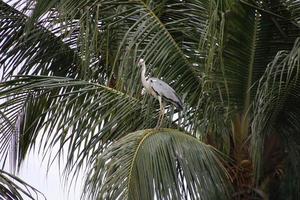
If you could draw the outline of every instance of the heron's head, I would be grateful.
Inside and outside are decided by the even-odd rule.
[[[139,66],[141,66],[145,64],[145,63],[144,59],[140,59],[138,63]]]

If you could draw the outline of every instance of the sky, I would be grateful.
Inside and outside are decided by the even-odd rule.
[[[46,196],[47,200],[80,200],[82,182],[76,184],[75,188],[74,183],[68,193],[68,188],[63,187],[70,184],[64,184],[60,178],[61,177],[59,169],[58,161],[55,161],[47,174],[47,160],[42,162],[42,157],[36,153],[31,151],[27,158],[23,164],[20,171],[19,176],[21,178],[29,184],[34,187],[40,191]],[[83,175],[81,174],[78,180],[83,180]]]

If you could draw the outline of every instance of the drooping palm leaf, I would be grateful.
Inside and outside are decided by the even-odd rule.
[[[130,2],[126,1],[99,1],[93,2],[88,1],[68,2],[60,3],[56,1],[50,1],[44,5],[36,8],[34,16],[36,21],[49,10],[54,8],[60,13],[57,17],[67,21],[64,23],[71,24],[72,21],[76,21],[81,28],[77,39],[81,45],[79,50],[81,55],[88,59],[93,55],[99,55],[99,50],[102,55],[100,59],[104,59],[110,78],[114,77],[117,78],[117,87],[122,90],[125,89],[131,91],[136,89],[128,87],[127,81],[132,81],[132,74],[136,69],[129,67],[138,60],[141,55],[155,68],[160,69],[155,73],[162,75],[169,82],[175,81],[174,85],[179,91],[191,93],[187,91],[198,89],[190,86],[194,83],[199,83],[199,75],[195,70],[189,57],[195,56],[195,51],[189,54],[192,45],[197,47],[205,26],[207,15],[204,11],[211,4],[202,2],[175,2],[171,4],[166,2],[161,4],[161,9],[152,11],[150,6],[141,1]],[[174,33],[183,29],[171,23],[174,16],[172,8],[182,9],[183,14],[182,19],[177,19],[178,23],[182,20],[182,25],[188,26],[192,24],[196,32],[193,34],[199,34],[199,38],[181,37]],[[61,31],[72,34],[74,29],[69,30],[68,26],[61,26]],[[93,18],[87,19],[87,15],[93,15],[100,20],[95,22]],[[162,21],[154,14],[158,11],[161,15]],[[87,45],[90,47],[88,52],[81,48]],[[187,19],[192,13],[195,20]],[[185,82],[184,87],[176,83]],[[182,44],[178,44],[176,40],[181,40]],[[189,16],[185,11],[192,11]],[[83,9],[83,7],[89,7],[89,9]],[[183,23],[184,19],[189,23]],[[92,39],[97,35],[98,39]],[[113,43],[109,47],[107,43]],[[91,24],[94,29],[90,28]],[[87,44],[82,40],[86,40]],[[99,48],[91,48],[97,46]],[[157,59],[153,60],[149,57]],[[138,79],[134,79],[135,83]],[[167,55],[169,58],[165,59]],[[80,15],[78,10],[81,11]]]
[[[14,127],[20,129],[20,150],[19,154],[21,161],[25,156],[28,149],[34,145],[39,134],[41,134],[39,143],[41,151],[45,151],[55,145],[63,146],[67,145],[69,150],[68,157],[70,167],[75,163],[82,163],[89,153],[94,151],[96,147],[100,149],[105,148],[110,142],[123,136],[127,133],[143,127],[151,127],[155,126],[157,112],[150,110],[139,100],[113,89],[101,85],[73,79],[61,77],[35,76],[29,76],[1,83],[0,86],[0,98],[3,102],[0,105],[0,109],[7,117],[8,122],[16,121],[22,113],[24,121]],[[10,126],[2,126],[2,136],[8,136],[12,131]],[[3,141],[9,142],[10,137]]]
[[[106,150],[100,155],[97,153],[93,154],[91,161],[93,164],[87,179],[86,195],[92,199],[191,199],[225,199],[229,198],[230,184],[224,168],[220,159],[215,149],[202,143],[195,138],[182,132],[171,129],[166,129],[156,130],[149,129],[131,133],[115,142]]]
[[[43,27],[42,24],[37,24],[30,32],[26,31],[26,21],[28,17],[2,1],[0,3],[0,49],[0,59],[1,73],[4,78],[9,78],[10,75],[21,74],[49,74],[63,76],[70,76],[74,77],[77,73],[76,64],[81,62],[80,60],[74,51],[66,44],[61,41],[61,38],[54,36],[56,35]]]
[[[7,162],[7,159],[9,159],[10,163],[11,172],[14,173],[16,172],[16,163],[18,159],[18,155],[17,152],[19,144],[18,140],[19,136],[19,132],[16,127],[14,123],[13,125],[12,123],[8,116],[1,110],[0,113],[0,165],[2,165],[2,170]]]
[[[86,24],[90,24],[91,21],[84,21],[89,19],[85,17],[91,13],[101,14],[99,18],[104,17],[100,19],[103,21],[101,28],[105,33],[110,31],[110,26],[119,30],[119,25],[114,27],[114,24],[127,24],[127,26],[132,27],[132,32],[140,31],[140,33],[138,32],[133,35],[124,29],[117,33],[117,35],[120,35],[120,42],[114,51],[118,54],[123,47],[121,46],[123,45],[131,43],[131,44],[135,43],[141,39],[143,48],[151,44],[153,47],[151,51],[155,50],[155,44],[160,45],[164,43],[159,43],[159,41],[168,41],[169,45],[167,48],[167,52],[161,51],[156,51],[158,52],[166,54],[180,55],[182,61],[181,63],[174,60],[176,56],[173,57],[171,62],[175,63],[177,65],[172,66],[171,70],[173,69],[177,70],[170,73],[169,74],[173,76],[167,79],[171,80],[176,82],[173,83],[177,83],[174,78],[182,77],[183,72],[194,76],[191,80],[190,78],[184,80],[188,82],[187,84],[181,84],[180,87],[184,86],[193,85],[193,83],[197,82],[198,77],[195,78],[195,75],[194,73],[190,73],[183,68],[184,66],[189,65],[188,68],[193,68],[187,61],[187,59],[180,49],[176,43],[177,35],[168,33],[168,30],[173,30],[174,26],[166,22],[169,29],[164,29],[165,34],[156,34],[161,32],[158,28],[163,24],[147,6],[147,5],[142,2],[130,3],[125,3],[120,5],[116,1],[112,8],[108,2],[99,1],[99,3],[94,3],[90,5],[94,8],[98,7],[102,12],[97,11],[92,9],[90,10],[83,10],[83,14],[78,16],[77,14],[72,16],[73,12],[66,14],[68,12],[61,13],[63,18],[65,17],[67,25],[58,27],[54,30],[56,35],[61,32],[66,32],[66,34],[60,35],[62,40],[66,41],[63,37],[67,37],[69,33],[71,38],[78,37],[75,40],[79,41],[74,46],[73,39],[67,40],[67,44],[67,45],[77,48],[78,53],[83,57],[83,61],[87,59],[90,53],[91,54],[95,55],[100,53],[91,51],[87,52],[81,48],[82,45],[89,46],[89,44],[81,43],[84,42],[80,38],[87,34],[88,29]],[[122,79],[118,79],[117,88],[121,90],[125,89],[132,95],[136,95],[136,91],[140,91],[140,88],[136,86],[139,81],[139,77],[138,73],[133,73],[136,69],[134,68],[130,70],[130,68],[126,67],[127,73],[132,75],[122,75]],[[22,137],[27,137],[27,141],[23,138],[29,145],[28,141],[33,142],[36,137],[36,131],[40,129],[42,125],[43,121],[40,117],[38,121],[36,118],[42,113],[35,112],[36,115],[27,116],[27,120],[35,121],[35,123],[30,125],[31,129],[27,129],[27,134]],[[34,36],[35,29],[31,30],[30,28],[30,32],[25,34],[24,39],[16,37],[14,38],[13,43],[7,46],[6,49],[8,49],[12,46],[15,46],[15,43],[18,43],[26,45],[25,40],[32,44],[32,41],[27,39],[33,38],[35,43],[41,44],[49,40],[43,40],[44,36],[38,34]],[[39,17],[49,11],[54,7],[57,6],[57,2],[49,2],[49,5],[38,6],[34,12],[33,16],[37,17],[37,24],[45,24],[45,22],[50,22],[52,21],[43,20],[43,22],[39,22]],[[22,107],[21,101],[18,102],[19,109],[18,113],[22,113],[25,111],[30,112],[30,108],[34,111],[35,107],[42,106],[45,101],[45,99],[39,103],[35,102],[30,102],[26,107]],[[61,9],[70,10],[75,10],[81,6],[85,5],[89,5],[89,2],[85,2],[74,4],[70,2],[57,7],[58,11],[62,11]],[[137,20],[140,15],[137,11],[143,11],[145,15],[144,17],[146,21],[140,21],[140,23],[145,24],[149,23],[156,25],[153,29],[149,26],[144,30],[137,27],[140,25],[133,20]],[[63,59],[70,56],[66,55],[62,55],[55,47],[53,52],[52,50],[52,46],[50,46],[50,52],[42,52],[42,55],[47,59],[52,57],[56,59],[58,54]],[[58,61],[59,65],[65,65],[60,68],[57,64],[57,63],[50,59],[50,63],[46,64],[47,65],[49,64],[56,67],[54,68],[60,70],[61,68],[70,69],[69,65],[73,65],[73,62],[64,62]],[[27,50],[20,54],[26,53],[25,57],[20,55],[11,54],[11,56],[15,56],[20,57],[20,61],[25,59],[26,55],[34,55],[38,65],[45,64],[45,60],[40,60],[36,58],[35,54],[29,53],[28,54]],[[110,11],[115,9],[118,10],[123,10],[122,14],[126,13],[127,17],[125,19],[119,18],[116,23],[115,20],[110,20],[120,15],[119,11],[113,12]],[[85,77],[85,70],[80,68],[75,74],[70,76]],[[202,4],[189,4],[194,6],[194,10],[193,13],[203,13],[201,12],[196,12],[195,8],[203,11],[204,7],[201,7]],[[9,62],[10,60],[14,60],[14,65],[18,65],[18,61],[13,57],[4,57],[3,62]],[[205,18],[206,14],[198,16],[200,17],[199,22],[203,22],[202,27],[204,26],[205,22]],[[32,100],[32,97],[23,95],[23,103],[25,100],[28,102]],[[175,11],[171,11],[165,12],[164,17],[166,21],[170,20],[166,16]],[[20,20],[23,28],[26,24],[23,18],[27,17],[22,15]],[[28,63],[24,63],[23,68],[33,69]],[[174,7],[186,6],[184,4],[179,2],[178,4],[174,3]],[[116,64],[116,57],[114,62],[108,62],[109,65],[113,65],[112,68],[115,68]],[[134,58],[131,63],[126,66],[136,66]],[[27,71],[22,69],[20,73],[27,74],[33,71]],[[11,33],[3,36],[9,41]],[[44,104],[45,108],[40,109],[47,109],[47,107],[52,102],[48,102],[48,104]],[[40,67],[35,73],[40,73],[43,71]],[[71,25],[75,25],[74,29],[68,30],[70,28],[69,24]],[[15,123],[17,118],[14,114],[13,123]],[[7,67],[7,69],[13,69],[12,64]],[[84,28],[79,30],[79,32],[74,30],[79,29],[81,25]],[[99,31],[97,30],[90,33],[93,35]],[[52,26],[48,25],[47,28],[52,28],[55,24],[52,24]],[[37,36],[41,36],[42,41],[36,38]],[[124,84],[127,78],[129,84]],[[89,42],[89,40],[95,42],[91,38],[87,38]],[[36,49],[44,50],[45,49],[41,47]],[[20,147],[24,147],[29,146],[24,144]],[[83,70],[83,75],[78,76],[78,72],[80,75]],[[26,147],[22,152],[27,152]],[[200,26],[198,26],[199,32],[201,32]],[[27,60],[33,60],[30,56]],[[108,81],[106,80],[100,82],[106,83]],[[125,67],[124,63],[119,66]],[[68,77],[71,74],[65,73]],[[93,22],[94,24],[96,23],[96,28],[98,22]],[[198,94],[196,92],[193,98]],[[79,22],[76,23],[76,19],[78,21],[79,18]],[[196,23],[190,21],[188,23]],[[44,44],[48,47],[48,43]],[[135,52],[139,52],[138,48]],[[68,44],[68,41],[73,43]],[[188,49],[188,46],[183,48]],[[99,41],[103,40],[101,37]],[[101,50],[106,46],[100,48]],[[99,49],[92,49],[95,51]],[[178,71],[179,67],[182,69]],[[5,7],[4,11],[8,8]],[[198,40],[194,43],[197,44]],[[176,50],[175,54],[172,53]],[[54,45],[58,45],[55,42]],[[91,63],[88,60],[87,63]],[[41,2],[37,2],[39,3],[44,4]],[[15,12],[20,15],[17,11]],[[61,39],[59,38],[54,38],[55,39]],[[151,64],[156,64],[154,63],[148,63]],[[149,12],[151,14],[148,16]],[[52,14],[48,16],[53,16]],[[52,36],[48,38],[53,38]],[[36,65],[33,63],[34,67]],[[123,76],[125,78],[123,81]],[[107,31],[106,28],[109,28]],[[18,28],[15,30],[19,30]],[[74,22],[73,24],[72,19]],[[29,35],[33,34],[32,36]],[[106,44],[106,42],[103,43]],[[108,48],[108,46],[105,47]],[[53,23],[58,21],[58,20]]]
[[[282,51],[278,53],[272,62],[268,67],[264,75],[260,81],[255,103],[255,109],[252,127],[253,132],[252,143],[253,158],[257,168],[257,173],[260,178],[268,175],[262,170],[270,164],[268,162],[264,161],[265,157],[263,149],[268,147],[263,144],[267,141],[267,137],[274,135],[278,135],[284,148],[281,157],[277,157],[286,168],[280,175],[285,180],[281,185],[282,188],[300,188],[300,180],[294,177],[299,177],[298,171],[296,169],[300,163],[294,159],[299,156],[300,151],[299,147],[300,141],[300,125],[299,121],[300,111],[298,107],[299,99],[299,66],[300,57],[299,52],[300,44],[299,39],[297,39],[292,50],[290,51]],[[288,191],[288,193],[290,198],[295,198],[299,196],[298,189]],[[290,182],[289,187],[283,186],[288,182]],[[278,195],[285,195],[282,193],[275,193]],[[284,156],[287,158],[282,158]]]
[[[40,198],[41,199],[46,199],[40,192],[17,177],[10,174],[2,170],[0,170],[0,199],[11,200],[21,200],[30,199],[35,200]]]
[[[290,0],[288,1],[281,1],[287,8],[290,12],[291,17],[294,21],[296,23],[299,25],[300,23],[299,21],[300,17],[299,6],[300,8],[300,2],[296,0]]]
[[[142,41],[141,48],[152,46],[151,51],[156,51],[162,54],[159,57],[168,54],[173,55],[171,62],[176,63],[167,70],[174,70],[167,73],[172,76],[167,79],[173,82],[176,88],[176,84],[183,81],[175,81],[179,78],[184,76],[181,75],[184,73],[191,77],[183,79],[188,84],[180,84],[180,87],[184,86],[188,90],[199,90],[198,85],[194,88],[188,88],[194,85],[193,83],[198,82],[199,75],[189,72],[192,68],[184,54],[176,43],[177,39],[174,34],[167,33],[169,29],[174,31],[171,24],[167,24],[169,28],[164,30],[165,34],[160,34],[158,27],[162,26],[163,24],[147,6],[147,5],[142,2],[118,4],[117,0],[114,5],[107,2],[98,1],[91,4],[91,10],[83,10],[82,16],[72,12],[66,12],[68,11],[80,9],[80,6],[90,5],[89,2],[83,2],[75,4],[66,2],[60,6],[54,1],[49,3],[49,5],[38,6],[36,13],[32,14],[37,18],[37,23],[43,24],[46,22],[51,23],[51,20],[42,20],[45,22],[39,22],[39,17],[46,13],[48,11],[50,12],[53,7],[57,6],[57,10],[66,13],[61,13],[62,17],[67,25],[56,27],[55,33],[60,35],[62,37],[56,39],[62,39],[70,46],[77,48],[78,54],[83,58],[81,63],[84,62],[91,63],[93,60],[87,60],[88,58],[92,59],[91,55],[98,55],[102,52],[106,52],[104,48],[111,48],[111,46],[105,46],[107,42],[104,36],[112,30],[109,29],[115,29],[122,32],[117,32],[116,35],[120,38],[114,50],[116,52],[114,56],[119,55],[125,44],[133,44],[140,40]],[[126,67],[125,72],[122,68],[120,72],[110,72],[111,70],[106,71],[107,74],[102,75],[104,78],[109,76],[113,73],[113,75],[118,77],[122,74],[121,78],[117,78],[117,86],[112,86],[117,88],[120,90],[126,90],[131,95],[137,95],[136,93],[140,91],[139,83],[139,75],[134,71],[138,71],[135,67],[135,59],[131,59],[131,63],[122,64],[118,65],[116,56],[113,61],[104,61],[108,64],[113,66],[106,66],[106,68],[113,68]],[[84,38],[84,36],[95,35],[99,30],[92,30],[89,34],[86,32],[92,29],[87,27],[90,23],[95,24],[94,28],[99,27],[97,23],[101,24],[99,33],[103,32],[105,34],[99,34],[101,44],[105,45],[91,50],[87,52],[81,47],[84,46],[88,47],[89,49],[90,43],[85,43],[82,39],[96,43],[98,42],[98,40],[94,41],[93,38]],[[140,15],[137,11],[144,11],[146,21],[140,21],[140,23],[145,24],[149,23],[155,25],[154,28],[148,27],[146,30],[137,27],[140,25],[133,20],[137,20]],[[51,60],[51,65],[55,66],[55,69],[61,70],[61,68],[70,69],[69,65],[73,65],[73,62],[61,62],[61,60],[57,63]],[[69,55],[61,55],[60,51],[43,52],[43,56],[47,58],[54,57],[56,60],[58,54],[64,60]],[[168,41],[169,47],[167,47],[167,52],[155,50],[156,45],[165,44],[161,41]],[[76,76],[86,78],[86,69],[82,69],[82,67],[87,65],[80,65],[79,71],[70,76]],[[194,8],[193,13],[203,13],[195,10],[203,11],[204,7],[201,7],[202,4],[193,3]],[[137,32],[133,35],[125,30],[119,28],[120,24],[130,26],[132,27],[132,32]],[[99,22],[94,22],[93,18],[89,19],[85,17],[92,13],[95,15],[99,14]],[[202,15],[199,15],[199,22],[203,22],[202,27],[204,26],[206,13]],[[118,19],[119,11],[117,10],[123,10],[122,14],[126,13],[127,17]],[[38,44],[42,44],[45,41],[39,42],[41,41],[34,36],[40,36],[32,34],[32,36]],[[35,59],[38,61],[38,65],[45,64],[45,60],[41,60]],[[17,37],[15,41],[21,44],[25,44],[22,38],[19,42]],[[106,79],[101,81],[95,80],[105,84],[110,81]],[[8,62],[14,58],[4,58],[4,62]],[[28,69],[33,69],[26,62],[23,67],[28,67]],[[103,72],[98,70],[97,67],[103,67],[100,65],[96,65],[96,73]],[[172,6],[186,6],[182,3],[175,4]],[[177,62],[177,54],[180,55],[181,62]],[[58,24],[53,24],[46,27],[50,28]],[[197,91],[193,96],[194,101],[198,92]],[[32,31],[26,34],[27,36],[31,34],[33,30],[29,30]],[[32,37],[24,37],[25,42],[26,40]],[[61,22],[60,19],[52,23]],[[24,60],[24,57],[20,56],[20,60]],[[39,129],[32,126],[32,130]],[[33,133],[29,133],[29,137],[32,137]],[[116,13],[110,11],[116,9]],[[68,39],[68,35],[72,38],[76,39]],[[93,70],[94,66],[88,66]],[[22,74],[32,73],[28,71]],[[164,18],[168,16],[169,10],[167,13]],[[56,17],[55,14],[48,16]],[[187,92],[188,96],[193,93]],[[103,60],[104,56],[98,59]],[[137,49],[137,54],[141,50]],[[27,55],[33,55],[35,54],[29,53]],[[188,67],[187,71],[183,68]],[[184,47],[184,49],[188,49],[189,47]],[[61,64],[65,66],[58,67]],[[110,20],[115,18],[118,20]],[[190,21],[188,23],[196,23]],[[152,65],[156,63],[148,63]],[[86,20],[92,20],[93,21],[84,21]],[[66,34],[59,34],[61,32]],[[73,41],[75,41],[75,47],[73,42]],[[13,44],[9,46],[14,46],[14,42]],[[94,52],[98,50],[101,52]],[[12,54],[12,56],[18,56],[13,54]],[[40,72],[38,69],[36,73]],[[65,75],[69,76],[67,72]],[[98,10],[93,8],[99,8]],[[28,40],[29,43],[32,40]],[[131,70],[129,66],[132,66]],[[10,70],[12,67],[8,67]],[[198,41],[194,43],[197,44]]]
[[[212,133],[212,137],[218,140],[223,137],[223,142],[229,142],[228,137],[223,136],[230,132],[235,132],[233,142],[239,146],[249,135],[248,129],[252,116],[252,102],[256,93],[257,83],[263,74],[266,68],[278,51],[282,50],[291,49],[294,41],[300,32],[300,29],[290,17],[291,14],[287,6],[281,1],[230,1],[216,6],[216,14],[212,14],[208,24],[209,28],[207,34],[209,36],[214,36],[213,39],[205,41],[205,44],[210,47],[206,62],[203,93],[201,105],[204,109],[203,113],[206,113],[203,120],[203,125],[198,126],[203,134]],[[236,126],[231,130],[232,123],[241,125],[240,127]],[[208,124],[207,121],[214,121],[215,123]],[[285,34],[282,33],[284,29]]]
[[[18,72],[22,74],[51,74],[69,77],[65,79],[61,77],[27,77],[21,80],[9,82],[3,87],[3,98],[11,97],[2,102],[2,119],[6,124],[0,128],[8,133],[4,138],[13,138],[13,131],[16,127],[24,131],[20,145],[24,152],[36,142],[39,131],[48,145],[40,146],[41,150],[49,149],[54,144],[64,144],[72,153],[68,153],[69,167],[79,165],[92,153],[101,153],[115,140],[136,129],[147,127],[156,122],[153,103],[146,98],[141,101],[140,93],[141,89],[139,73],[136,62],[141,57],[145,58],[150,73],[168,82],[185,98],[186,108],[182,114],[184,118],[181,126],[189,133],[219,148],[232,156],[237,163],[234,167],[239,168],[242,161],[249,161],[249,137],[253,132],[252,142],[256,151],[253,163],[248,166],[260,167],[263,161],[258,157],[270,152],[270,148],[264,149],[264,142],[269,135],[290,135],[281,145],[290,150],[284,164],[286,168],[284,179],[277,191],[288,191],[297,200],[299,178],[291,179],[299,163],[293,161],[299,156],[297,134],[289,134],[298,132],[298,109],[293,107],[298,101],[290,81],[285,83],[286,70],[267,67],[279,50],[291,50],[294,41],[299,35],[299,2],[278,0],[249,0],[209,1],[203,0],[153,1],[99,0],[95,1],[19,0],[17,7],[28,2],[21,13],[1,2],[1,18],[0,35],[4,40],[0,43],[1,71],[5,71],[6,79],[12,79],[9,75]],[[278,66],[291,55],[281,52],[271,65]],[[263,185],[268,185],[264,179],[272,173],[262,167],[263,178],[256,180]],[[250,174],[249,183],[246,187],[253,187],[253,180]],[[3,145],[3,156],[6,156],[7,146]],[[265,80],[271,91],[264,90]],[[272,83],[265,74],[275,77]],[[23,13],[30,13],[33,8],[32,15],[28,18]],[[292,66],[290,74],[297,74]],[[277,134],[268,133],[276,128]],[[167,113],[172,117],[172,112],[170,108]],[[16,69],[16,63],[23,64]],[[79,80],[68,79],[72,76]],[[98,82],[101,86],[89,82]],[[245,177],[243,173],[235,175]],[[6,139],[1,144],[8,144]],[[179,186],[179,192],[174,194],[182,194]],[[115,103],[117,111],[113,110]],[[260,102],[261,98],[267,102]]]

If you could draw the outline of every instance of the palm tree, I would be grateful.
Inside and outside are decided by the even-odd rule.
[[[0,1],[0,73],[3,79],[0,85],[1,151],[2,158],[13,157],[15,166],[19,167],[30,149],[36,145],[41,153],[55,155],[50,160],[66,155],[67,164],[64,168],[67,177],[73,179],[83,167],[87,172],[82,198],[95,199],[298,199],[300,195],[299,153],[300,135],[299,78],[300,62],[299,17],[300,3],[296,0],[166,0],[162,1],[130,0],[64,0],[18,0],[20,1]],[[136,62],[143,57],[149,65],[150,73],[169,83],[183,97],[185,105],[184,112],[179,113],[171,107],[166,108],[166,117],[161,130],[152,129],[156,124],[159,106],[152,98],[141,94],[140,72]],[[3,183],[12,188],[16,188],[11,183]],[[59,147],[59,151],[53,152],[55,147]]]

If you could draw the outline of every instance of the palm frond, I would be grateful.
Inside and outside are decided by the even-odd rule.
[[[300,29],[289,18],[290,13],[284,5],[279,1],[264,1],[253,5],[245,0],[232,5],[230,10],[224,14],[224,28],[223,43],[221,43],[223,50],[222,54],[223,64],[222,62],[214,68],[218,72],[215,77],[220,79],[224,78],[225,85],[220,88],[223,92],[223,98],[225,102],[228,98],[229,105],[237,106],[238,111],[246,113],[255,95],[257,85],[257,81],[261,78],[266,68],[268,63],[272,61],[277,52],[281,50],[289,50],[293,47],[293,43],[300,33]],[[275,19],[269,12],[274,13],[275,16],[281,16]],[[286,30],[283,35],[283,30]],[[220,67],[219,71],[217,67]],[[226,93],[226,88],[228,88]]]
[[[33,146],[40,133],[39,149],[45,152],[54,145],[67,146],[68,150],[68,164],[73,167],[74,162],[82,163],[84,159],[88,157],[89,153],[94,151],[96,147],[102,149],[106,147],[110,142],[123,136],[128,132],[145,127],[153,127],[157,120],[156,116],[158,113],[154,109],[150,110],[141,100],[136,99],[116,90],[97,84],[84,81],[61,77],[37,76],[29,76],[25,77],[20,77],[14,80],[0,83],[0,98],[3,102],[0,105],[0,110],[6,116],[8,123],[10,123],[20,130],[19,136],[20,138],[20,161],[24,158],[29,148]],[[2,126],[2,136],[7,137],[11,134],[13,134],[11,126]],[[16,121],[20,118],[21,114],[23,121],[16,125]]]
[[[37,24],[47,24],[47,28],[56,35],[68,45],[75,49],[82,60],[76,59],[75,64],[71,62],[66,63],[61,60],[56,63],[50,63],[57,69],[70,69],[73,73],[74,66],[76,71],[70,76],[74,76],[95,81],[105,85],[110,85],[114,88],[133,96],[139,96],[140,84],[138,69],[136,67],[136,60],[141,56],[148,58],[157,58],[153,61],[148,59],[147,62],[157,76],[161,76],[174,87],[181,94],[185,95],[185,101],[192,105],[196,105],[200,91],[201,75],[198,71],[202,71],[199,65],[203,59],[202,53],[190,50],[197,47],[200,39],[205,31],[205,26],[208,15],[206,10],[211,4],[207,2],[200,2],[196,1],[184,2],[179,1],[171,3],[167,2],[161,4],[161,9],[153,8],[142,1],[133,2],[121,1],[100,1],[94,2],[80,1],[76,3],[72,2],[66,2],[62,3],[55,1],[43,2],[39,0],[33,13],[33,17]],[[175,10],[181,10],[181,15],[176,17],[176,24],[173,19]],[[182,33],[183,27],[191,26],[195,32],[190,31]],[[49,52],[48,58],[54,56],[56,59],[58,54],[53,55]],[[45,63],[44,60],[39,60],[38,65]],[[62,55],[63,58],[71,58],[67,55]],[[194,118],[193,113],[196,112],[191,112],[190,118]],[[53,22],[52,18],[59,18]],[[84,9],[87,5],[90,9]],[[99,21],[94,21],[96,17]],[[181,27],[176,26],[181,23]],[[37,38],[36,42],[41,42]],[[31,37],[35,38],[36,34]],[[159,16],[155,15],[159,12]],[[25,43],[21,40],[21,44]],[[57,65],[65,65],[60,67]]]
[[[252,102],[255,97],[259,80],[263,75],[268,64],[280,50],[290,50],[293,46],[295,39],[299,36],[300,30],[290,17],[291,13],[285,4],[281,1],[229,1],[232,3],[217,5],[208,23],[207,35],[210,36],[204,43],[210,50],[206,58],[205,76],[203,78],[203,95],[200,104],[206,116],[199,115],[200,124],[198,126],[202,134],[213,133],[212,137],[219,139],[223,137],[223,144],[228,142],[228,133],[237,130],[231,130],[231,124],[241,120],[243,129],[238,132],[243,134],[233,134],[241,136],[241,141],[247,138],[249,134],[248,129],[252,116]],[[207,123],[207,121],[212,121],[216,123]]]
[[[199,87],[190,87],[196,83],[201,84],[200,75],[197,71],[202,69],[193,66],[193,63],[202,58],[194,51],[190,51],[191,47],[196,47],[204,31],[207,17],[206,9],[210,4],[206,2],[191,1],[187,2],[162,3],[159,8],[153,8],[142,1],[99,1],[94,2],[84,1],[59,3],[55,1],[50,1],[48,5],[41,6],[36,8],[37,19],[47,12],[41,8],[55,8],[59,14],[56,15],[63,22],[67,24],[71,24],[75,21],[80,26],[80,30],[76,32],[80,54],[87,60],[95,55],[101,55],[104,65],[107,70],[109,81],[113,78],[117,80],[116,88],[123,90],[130,91],[127,93],[135,93],[136,89],[128,86],[136,84],[137,78],[135,64],[139,57],[144,57],[147,62],[153,67],[154,73],[158,76],[162,76],[169,82],[174,83],[173,86],[183,93],[189,94],[187,100],[194,102],[196,101],[196,96],[190,97],[192,91],[198,90]],[[177,27],[178,23],[187,28],[190,24],[195,31],[193,37],[190,33],[182,33],[183,28]],[[76,31],[68,26],[61,26],[61,31],[67,34],[72,34]],[[182,15],[178,15],[174,20],[174,10],[181,10]],[[94,21],[96,17],[99,21]],[[180,82],[185,84],[176,84]],[[159,13],[158,17],[155,12]],[[82,9],[87,7],[90,9]]]
[[[15,168],[18,157],[17,153],[19,144],[18,137],[19,139],[19,130],[17,130],[16,126],[10,121],[9,117],[6,116],[6,113],[2,112],[2,110],[0,110],[0,140],[0,165],[2,165],[2,170],[7,162],[8,158],[9,159],[10,165],[10,170],[13,174],[14,173],[16,172],[16,168]]]
[[[285,6],[288,11],[289,9],[291,20],[293,20],[299,27],[300,25],[300,14],[299,9],[300,5],[299,1],[295,0],[290,0],[288,1],[281,1],[281,3]]]
[[[31,186],[29,185],[19,178],[8,173],[2,170],[0,170],[0,197],[1,199],[12,200],[22,200],[29,199],[33,200],[38,199],[41,197],[46,200],[46,198],[37,190]]]
[[[0,5],[0,62],[0,66],[1,75],[6,79],[10,78],[11,75],[22,74],[24,75],[29,74],[48,74],[74,77],[78,72],[76,65],[79,65],[80,59],[74,50],[71,49],[68,44],[63,43],[61,38],[57,37],[53,31],[51,32],[44,27],[42,23],[36,25],[28,32],[26,28],[28,17],[24,14],[5,3],[1,0]]]
[[[254,103],[255,107],[255,110],[253,118],[252,129],[253,134],[252,139],[252,153],[254,162],[257,167],[256,172],[258,176],[262,176],[262,172],[264,165],[268,165],[268,163],[263,164],[263,153],[267,146],[263,147],[267,137],[271,135],[279,135],[287,155],[284,164],[287,168],[287,172],[284,172],[285,179],[290,180],[297,176],[298,172],[295,167],[300,165],[294,160],[299,154],[299,145],[300,139],[299,135],[300,125],[299,121],[300,111],[297,106],[299,102],[299,69],[300,53],[299,55],[300,40],[297,39],[292,50],[290,51],[282,51],[277,54],[274,59],[269,65],[265,73],[259,83],[256,99]],[[299,181],[293,181],[293,188],[299,188],[300,186]],[[294,197],[300,196],[298,192],[288,193]],[[293,166],[289,165],[290,162],[293,162]],[[293,170],[293,175],[290,174]]]
[[[131,133],[115,142],[106,150],[102,154],[94,153],[90,162],[93,164],[87,179],[85,192],[87,196],[93,199],[195,199],[225,199],[229,198],[230,184],[225,170],[218,154],[212,147],[200,142],[195,138],[182,132],[170,129],[153,130],[149,129]]]

